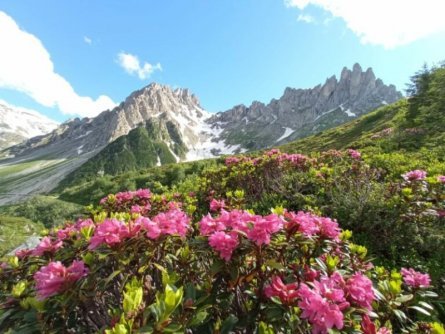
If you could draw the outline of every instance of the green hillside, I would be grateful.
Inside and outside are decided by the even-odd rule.
[[[348,123],[306,138],[282,146],[283,151],[318,152],[333,149],[358,148],[370,153],[387,153],[402,152],[410,154],[425,150],[431,153],[431,150],[439,156],[445,156],[445,134],[443,130],[445,123],[445,67],[441,67],[429,69],[425,68],[412,77],[412,83],[408,89],[409,97],[394,104],[386,106]]]
[[[149,168],[161,164],[163,165],[177,162],[175,155],[183,158],[186,152],[186,148],[179,135],[176,125],[169,121],[165,121],[161,119],[154,119],[148,121],[142,126],[132,130],[127,136],[122,136],[117,139],[75,171],[69,174],[61,184],[62,187],[75,183],[80,179],[90,179],[100,175],[115,175],[131,171]],[[166,141],[172,141],[172,148],[167,146]]]

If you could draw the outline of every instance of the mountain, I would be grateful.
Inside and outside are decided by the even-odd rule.
[[[48,133],[57,127],[58,123],[44,116],[33,110],[12,106],[0,100],[0,150],[20,143],[29,138],[41,135]]]
[[[254,102],[249,106],[239,105],[229,110],[215,115],[208,121],[212,124],[216,124],[223,128],[220,137],[228,144],[237,144],[248,150],[264,148],[287,142],[316,133],[348,121],[371,111],[383,105],[390,104],[402,98],[402,94],[396,90],[395,86],[383,84],[382,80],[376,78],[371,67],[364,72],[359,64],[354,64],[352,71],[344,67],[338,80],[334,75],[327,79],[324,85],[319,85],[311,89],[302,89],[286,88],[282,97],[278,99],[274,99],[267,105],[260,102]]]
[[[94,175],[98,173],[114,173],[178,161],[187,161],[213,157],[223,154],[240,153],[255,149],[264,148],[287,142],[338,125],[388,103],[392,103],[403,96],[391,85],[386,87],[380,79],[376,78],[371,68],[364,72],[357,63],[352,70],[344,68],[338,81],[334,75],[323,84],[310,89],[298,89],[286,88],[282,97],[267,104],[255,102],[249,107],[240,105],[224,112],[212,114],[202,109],[196,96],[186,89],[175,89],[155,83],[134,92],[116,108],[105,111],[94,118],[75,119],[64,123],[49,134],[32,138],[23,143],[8,149],[6,153],[15,157],[0,162],[0,175],[3,171],[7,177],[0,190],[15,189],[19,194],[49,191],[67,175],[88,161],[76,174],[80,175]],[[11,199],[11,195],[0,196],[0,204]]]

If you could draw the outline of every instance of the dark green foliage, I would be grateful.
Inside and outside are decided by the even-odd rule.
[[[163,165],[178,162],[175,156],[184,157],[187,151],[176,126],[170,121],[163,123],[162,120],[149,120],[144,125],[130,131],[128,135],[120,137],[103,149],[103,150],[65,178],[60,185],[59,189],[76,184],[82,180],[88,180],[93,179],[99,175],[115,175],[127,172],[153,167],[159,164]],[[171,141],[173,144],[170,149],[164,141]]]
[[[47,228],[49,228],[63,224],[68,220],[73,220],[83,213],[83,207],[77,204],[72,203],[57,199],[53,197],[45,196],[36,196],[20,204],[0,207],[0,214],[10,216],[23,217],[33,222],[44,225]]]
[[[66,201],[77,203],[84,205],[98,201],[109,193],[114,193],[125,190],[133,190],[141,188],[148,188],[155,193],[162,193],[170,189],[179,187],[185,191],[191,191],[198,186],[198,183],[192,182],[189,187],[184,187],[180,184],[187,183],[199,175],[206,169],[219,164],[221,160],[203,160],[190,163],[185,163],[171,164],[163,166],[125,173],[115,176],[105,175],[101,177],[96,177],[89,181],[85,180],[74,185],[66,187],[60,187],[55,191],[58,191],[60,198]]]

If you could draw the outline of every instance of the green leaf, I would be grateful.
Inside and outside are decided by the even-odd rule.
[[[425,308],[432,310],[434,310],[433,306],[423,301],[420,301],[419,304],[423,306]]]
[[[412,306],[408,308],[413,309],[425,315],[430,316],[432,315],[426,310],[418,306]]]
[[[267,261],[266,260],[265,265],[273,269],[282,270],[284,269],[284,266],[280,263],[273,259],[271,259]]]
[[[223,322],[221,326],[221,334],[229,334],[232,330],[238,321],[238,318],[234,315],[229,315]]]
[[[203,323],[207,317],[208,316],[208,312],[204,310],[199,312],[198,312],[192,320],[191,319],[190,326],[192,327],[197,326]]]
[[[265,323],[261,321],[259,324],[258,331],[259,334],[274,334],[274,332],[272,328],[270,327]]]
[[[105,287],[106,286],[110,283],[111,279],[112,280],[118,275],[121,273],[121,270],[117,270],[113,272],[104,280]]]
[[[402,295],[396,298],[396,301],[401,303],[405,303],[413,299],[414,296],[411,294],[407,295]]]

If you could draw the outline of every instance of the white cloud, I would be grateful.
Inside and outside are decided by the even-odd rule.
[[[113,108],[116,104],[107,96],[101,95],[95,100],[86,96],[79,96],[67,80],[55,71],[50,55],[41,42],[37,37],[21,29],[13,19],[5,13],[0,11],[0,44],[2,48],[0,55],[0,87],[15,90],[26,94],[40,104],[47,107],[57,107],[62,113],[67,114],[93,117],[104,110]]]
[[[349,29],[359,36],[362,43],[367,44],[383,45],[386,48],[393,48],[402,45],[408,44],[414,41],[435,33],[441,32],[445,32],[445,21],[443,18],[443,13],[445,9],[445,2],[440,0],[324,0],[284,0],[286,7],[296,7],[303,11],[308,5],[318,6],[329,12],[335,17],[342,18],[346,23]]]
[[[85,43],[91,45],[92,43],[92,39],[86,36],[85,35],[83,39]]]
[[[308,23],[314,23],[316,22],[313,16],[306,14],[300,14],[297,19],[299,21],[305,22]]]
[[[142,80],[149,78],[154,71],[157,70],[163,71],[160,62],[155,65],[145,62],[142,67],[138,57],[129,53],[122,52],[118,54],[118,60],[117,60],[119,64],[128,74],[132,75],[136,75]]]

